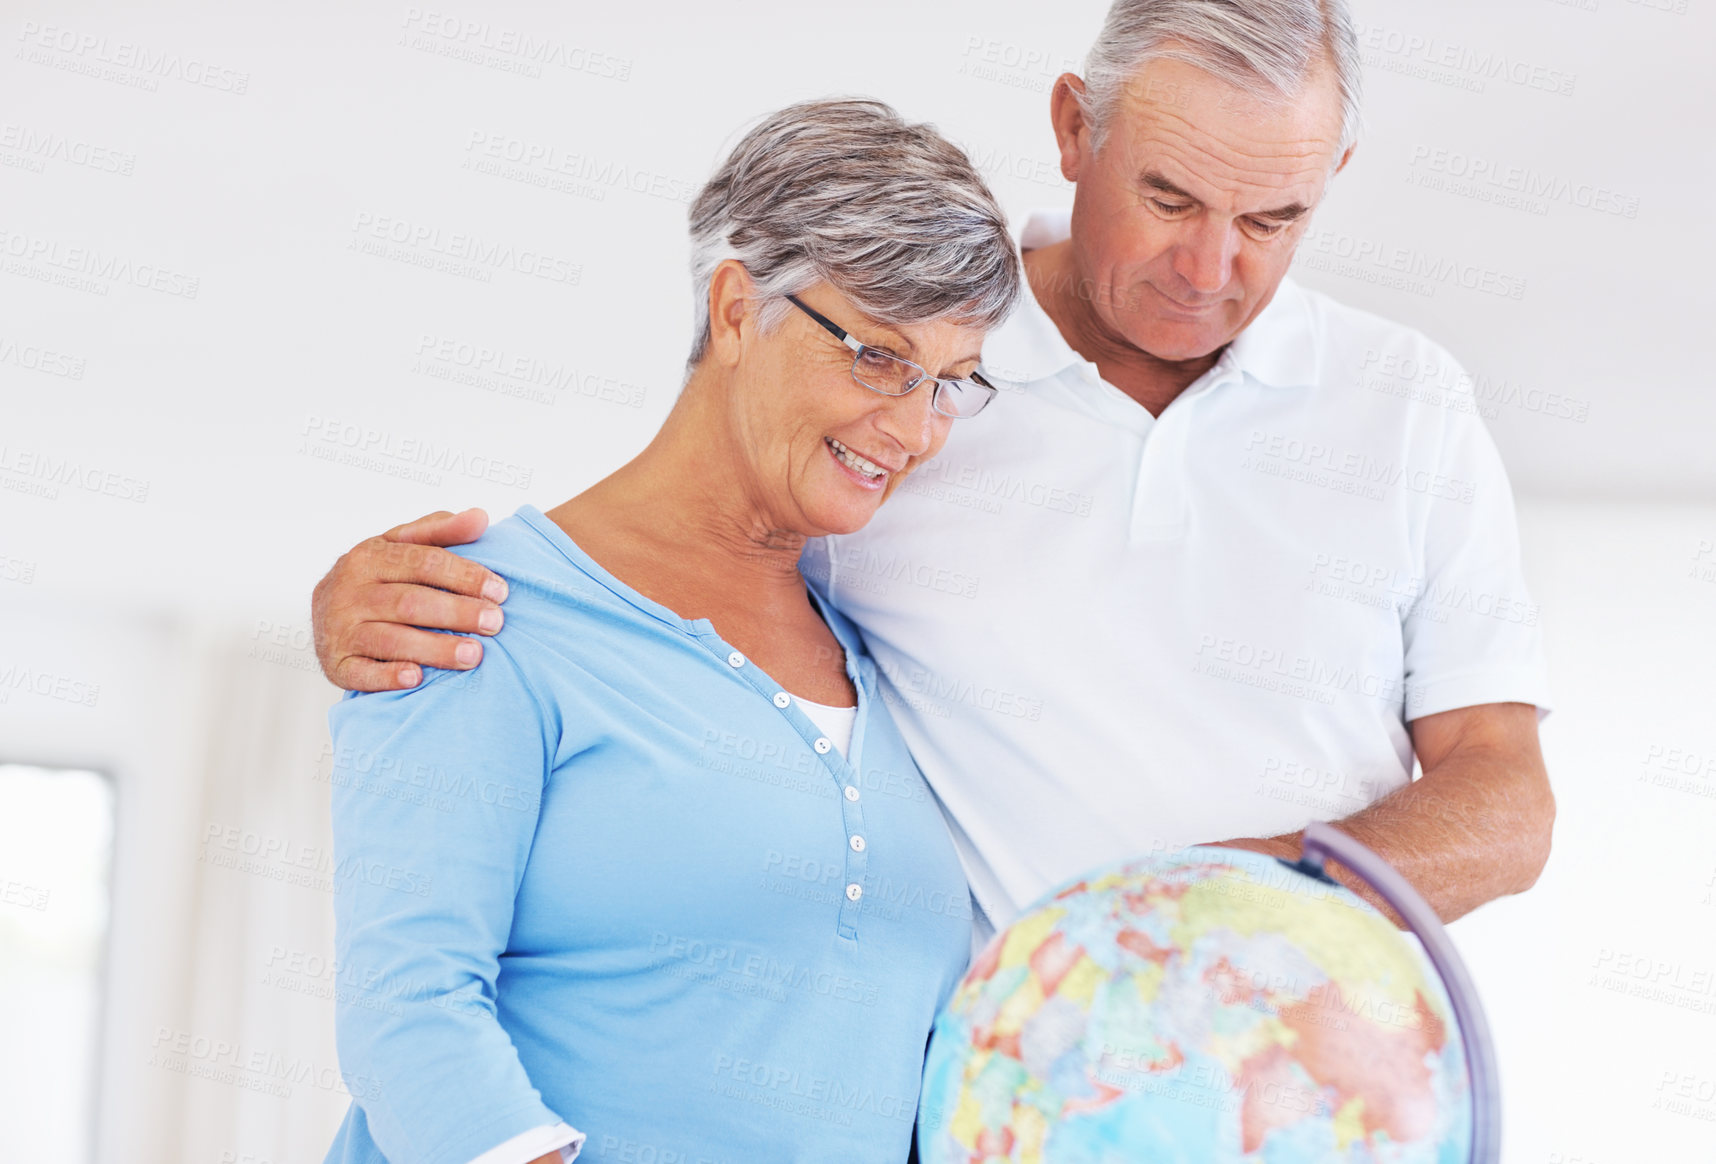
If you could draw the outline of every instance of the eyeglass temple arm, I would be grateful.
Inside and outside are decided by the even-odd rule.
[[[860,352],[865,346],[836,324],[802,302],[795,295],[787,294],[786,299],[827,330],[854,352]],[[966,377],[992,392],[998,391],[989,381],[975,370],[970,377]],[[929,379],[941,379],[925,375]]]
[[[843,329],[813,309],[807,306],[794,295],[789,294],[784,297],[823,327],[854,352],[860,351],[864,346]]]

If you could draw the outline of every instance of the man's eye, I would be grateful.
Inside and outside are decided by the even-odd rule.
[[[1158,199],[1149,199],[1151,205],[1160,212],[1167,214],[1174,214],[1189,208],[1187,204],[1176,204],[1164,202]]]
[[[1267,238],[1279,233],[1286,224],[1276,221],[1248,220],[1252,232],[1260,237]]]

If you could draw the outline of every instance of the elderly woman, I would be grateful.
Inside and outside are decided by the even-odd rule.
[[[851,625],[807,587],[797,568],[805,539],[859,529],[915,466],[937,453],[955,420],[976,415],[995,394],[976,371],[983,333],[1008,311],[1021,283],[1003,216],[965,155],[931,130],[870,101],[796,105],[767,119],[740,142],[691,209],[697,320],[690,375],[674,408],[649,447],[611,476],[547,513],[526,505],[464,552],[510,582],[506,621],[477,672],[434,671],[416,690],[357,695],[333,709],[336,860],[338,943],[340,1056],[354,1099],[328,1161],[512,1164],[579,1158],[618,1161],[906,1160],[923,1057],[933,1018],[967,963],[971,921],[965,882],[942,818],[877,693],[874,668]],[[349,774],[375,765],[437,793],[413,800],[384,796]]]

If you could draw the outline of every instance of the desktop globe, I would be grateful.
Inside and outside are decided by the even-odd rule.
[[[936,1023],[926,1064],[917,1130],[922,1164],[1016,1161],[1022,1164],[1302,1164],[1446,1164],[1493,1161],[1499,1129],[1487,1028],[1464,969],[1428,906],[1381,859],[1326,825],[1306,831],[1306,858],[1295,864],[1248,851],[1202,846],[1090,875],[1048,896],[1002,932],[979,955]],[[1326,854],[1355,869],[1422,937],[1421,951],[1373,907],[1322,873]]]

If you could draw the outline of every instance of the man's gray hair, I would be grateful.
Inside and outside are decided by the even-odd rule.
[[[744,264],[759,293],[761,327],[771,329],[791,309],[782,297],[826,280],[874,319],[899,325],[948,318],[989,328],[1004,318],[1019,295],[1023,279],[1004,215],[968,156],[927,124],[908,124],[888,105],[867,99],[833,99],[799,103],[768,116],[744,136],[694,200],[690,212],[695,319],[691,365],[702,358],[710,338],[709,289],[714,268],[726,258]]]
[[[1361,62],[1355,31],[1346,0],[1116,0],[1086,60],[1082,105],[1092,125],[1094,146],[1100,148],[1116,103],[1147,60],[1168,58],[1191,64],[1261,99],[1276,102],[1297,97],[1310,77],[1326,59],[1332,64],[1340,100],[1341,128],[1336,162],[1357,139],[1361,121]]]

